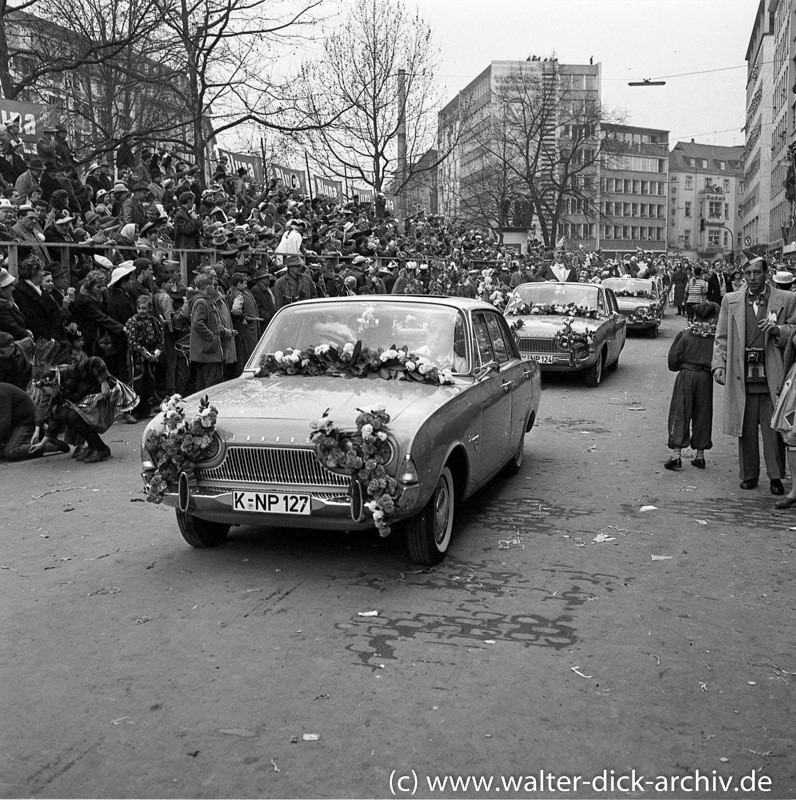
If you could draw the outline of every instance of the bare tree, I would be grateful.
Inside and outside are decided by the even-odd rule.
[[[436,129],[435,73],[439,55],[427,23],[398,0],[356,0],[354,7],[340,30],[327,38],[322,58],[304,65],[301,80],[301,92],[308,116],[318,127],[303,139],[311,158],[330,176],[355,178],[381,192],[387,179],[392,179],[392,190],[397,195],[418,171],[435,169],[447,153],[439,153],[434,161],[420,159],[434,144]],[[327,126],[319,124],[328,118],[328,108],[339,108],[339,116]]]

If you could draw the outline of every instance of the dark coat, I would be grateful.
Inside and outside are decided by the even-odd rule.
[[[17,340],[25,339],[30,335],[27,326],[27,321],[23,313],[19,307],[15,302],[0,301],[0,331],[8,332]]]
[[[721,285],[722,279],[725,284],[725,294],[733,291],[732,283],[729,275],[725,274],[720,275],[714,272],[708,279],[707,284],[707,293],[706,297],[707,301],[720,305],[722,300]]]
[[[20,281],[14,288],[14,299],[25,318],[28,329],[33,333],[34,339],[43,338],[48,339],[53,337],[53,322],[58,322],[60,318],[60,310],[52,296],[42,291],[40,296],[27,281]],[[53,338],[60,338],[59,334]]]
[[[543,281],[558,281],[559,279],[552,270],[552,264],[548,264],[543,269],[540,276]],[[566,279],[566,282],[578,282],[577,271],[574,267],[569,267],[569,274]]]
[[[195,249],[199,247],[199,240],[202,227],[201,219],[192,217],[190,213],[182,206],[179,206],[174,215],[175,249]]]
[[[84,351],[90,355],[94,355],[97,337],[107,330],[116,337],[124,335],[124,329],[122,324],[108,315],[100,302],[90,294],[81,290],[77,295],[75,301],[72,305],[72,315],[74,320],[78,325],[84,337]]]

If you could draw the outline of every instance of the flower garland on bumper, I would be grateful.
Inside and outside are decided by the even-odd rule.
[[[184,407],[180,404],[182,399],[177,393],[161,404],[163,415],[163,425],[160,430],[154,429],[147,434],[145,446],[157,468],[146,489],[146,501],[160,504],[170,484],[177,484],[181,472],[190,472],[196,464],[210,456],[218,414],[217,409],[210,404],[207,396],[201,398],[197,414],[191,419],[186,419]]]
[[[392,455],[392,449],[388,441],[388,424],[391,418],[382,405],[368,411],[360,409],[356,421],[357,432],[344,431],[336,427],[325,411],[321,419],[312,421],[310,440],[314,446],[317,459],[327,468],[343,472],[351,476],[351,480],[359,483],[367,500],[363,505],[372,515],[374,522],[382,537],[389,536],[391,529],[388,520],[402,491],[397,481],[386,472],[385,467]]]

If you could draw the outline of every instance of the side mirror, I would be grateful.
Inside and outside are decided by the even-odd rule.
[[[479,382],[495,374],[499,374],[499,364],[495,361],[491,361],[484,364],[477,369],[474,374],[475,381]]]

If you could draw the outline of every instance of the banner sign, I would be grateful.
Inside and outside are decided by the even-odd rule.
[[[281,180],[286,187],[307,194],[307,183],[305,171],[281,166],[276,164],[271,164],[276,179]]]
[[[340,200],[342,199],[342,182],[317,176],[314,176],[315,194],[319,196],[323,196]]]
[[[369,202],[374,202],[375,194],[373,189],[369,187],[368,188],[352,187],[351,190],[352,195],[358,195],[360,203]]]
[[[238,169],[242,167],[247,170],[248,174],[256,183],[260,184],[264,183],[262,158],[255,156],[240,154],[220,149],[218,151],[219,157],[224,156],[228,159],[228,165],[227,174],[231,177],[236,177]]]
[[[54,126],[57,122],[57,107],[53,104],[24,103],[0,98],[0,123],[5,124],[10,120],[18,116],[20,120],[20,139],[26,143],[35,143],[42,135],[43,127]]]

